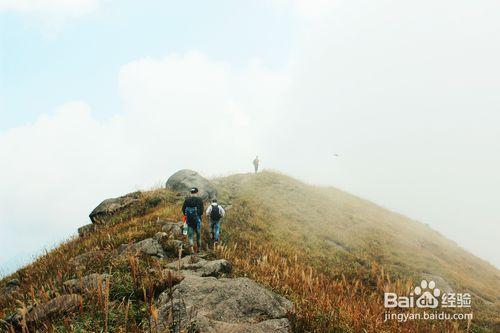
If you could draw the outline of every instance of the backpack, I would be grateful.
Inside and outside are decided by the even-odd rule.
[[[218,221],[222,217],[220,211],[219,205],[215,204],[217,205],[212,205],[212,209],[210,215],[210,219],[213,221]]]
[[[186,207],[185,211],[186,215],[186,221],[189,226],[196,229],[198,220],[197,207]]]

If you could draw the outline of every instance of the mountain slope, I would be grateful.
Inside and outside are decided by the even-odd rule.
[[[472,255],[424,224],[410,219],[382,208],[370,202],[333,188],[325,188],[310,186],[285,176],[274,173],[264,172],[255,177],[235,176],[223,180],[219,183],[224,187],[236,182],[238,186],[235,196],[240,200],[252,201],[263,210],[273,215],[269,225],[269,232],[276,237],[308,251],[330,259],[348,252],[377,259],[395,271],[436,274],[441,275],[455,287],[467,286],[477,295],[490,302],[494,302],[500,295],[498,270],[488,263]]]
[[[233,276],[247,276],[294,301],[295,311],[289,315],[293,332],[452,332],[465,331],[468,325],[473,332],[494,332],[499,330],[500,288],[500,273],[496,268],[470,254],[425,225],[384,209],[372,203],[336,189],[311,186],[278,173],[264,172],[257,174],[241,174],[212,180],[219,193],[219,201],[227,207],[227,215],[222,226],[222,246],[208,250],[208,258],[227,258],[234,266]],[[140,256],[117,256],[124,244],[133,244],[152,237],[162,228],[161,220],[179,221],[182,198],[169,190],[163,189],[136,194],[139,203],[132,208],[113,214],[108,224],[82,237],[71,239],[0,282],[0,287],[5,290],[8,280],[17,279],[21,284],[12,297],[0,297],[0,318],[7,316],[22,304],[27,307],[44,302],[64,293],[64,281],[92,273],[109,274],[113,281],[104,302],[102,293],[85,296],[77,313],[54,317],[43,323],[47,329],[60,332],[73,331],[102,331],[140,332],[151,330],[149,319],[157,314],[154,305],[159,291],[167,283],[160,273],[169,260]],[[474,320],[470,323],[466,321],[384,321],[383,291],[393,291],[405,296],[421,278],[434,279],[440,288],[473,293]],[[206,226],[204,232],[205,245],[209,243]]]
[[[491,329],[499,324],[500,272],[490,264],[472,255],[424,224],[389,211],[369,202],[334,188],[326,188],[311,186],[278,173],[264,172],[257,175],[236,175],[216,180],[222,199],[231,202],[233,207],[240,210],[238,214],[231,214],[236,221],[227,221],[224,228],[232,242],[261,244],[259,252],[274,251],[278,257],[287,258],[298,256],[304,265],[310,266],[316,274],[325,274],[328,279],[340,280],[344,277],[365,284],[368,292],[374,292],[373,297],[377,297],[378,304],[382,305],[382,290],[390,290],[390,283],[381,284],[378,288],[369,288],[377,285],[381,273],[385,279],[397,285],[391,286],[399,289],[398,283],[402,285],[401,295],[408,294],[410,286],[423,279],[434,280],[442,290],[452,289],[456,292],[471,292],[477,322]],[[238,215],[244,215],[246,220],[238,224]],[[380,306],[374,310],[374,314],[384,311]],[[239,250],[240,256],[253,251]],[[246,267],[251,270],[256,268]]]

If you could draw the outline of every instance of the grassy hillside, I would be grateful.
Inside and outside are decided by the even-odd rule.
[[[274,173],[264,172],[255,177],[246,175],[238,175],[221,180],[220,184],[226,193],[231,184],[238,184],[235,196],[241,201],[246,201],[258,206],[259,210],[271,215],[266,220],[267,231],[275,237],[303,250],[311,256],[318,256],[335,266],[342,265],[343,259],[354,257],[375,260],[394,272],[421,274],[429,273],[442,276],[454,287],[458,288],[466,286],[478,296],[489,302],[495,302],[500,295],[499,283],[500,275],[495,267],[465,251],[456,244],[422,223],[410,219],[382,208],[370,202],[333,188],[322,188],[307,185],[288,177]]]
[[[407,295],[414,283],[429,277],[438,283],[444,279],[455,292],[472,292],[475,319],[472,324],[476,331],[494,331],[499,329],[500,309],[500,272],[490,264],[472,255],[424,224],[389,211],[369,202],[334,188],[325,188],[310,186],[278,173],[264,172],[257,175],[236,175],[216,180],[223,199],[232,203],[231,213],[224,227],[229,246],[237,241],[239,248],[231,251],[230,259],[242,261],[243,272],[249,272],[253,278],[267,283],[270,274],[275,274],[269,285],[291,295],[297,303],[304,305],[304,312],[298,314],[306,317],[305,323],[299,321],[296,325],[305,325],[304,329],[330,330],[336,328],[358,331],[364,329],[372,330],[415,331],[416,323],[398,324],[394,326],[377,322],[383,318],[383,291],[399,290],[401,295]],[[457,323],[461,325],[459,329],[465,329],[466,322],[445,324],[437,322],[439,330],[455,330]],[[261,261],[264,254],[275,258],[275,262],[268,263],[269,272],[259,270],[264,266]],[[309,282],[320,277],[318,289],[302,290]],[[297,270],[292,276],[283,276],[284,272],[295,266]],[[417,329],[437,330],[421,322]],[[293,280],[299,280],[303,271],[308,277],[299,283]],[[307,318],[315,313],[315,319]]]
[[[226,257],[234,263],[234,276],[248,276],[295,301],[295,311],[290,317],[294,332],[440,332],[466,331],[468,325],[472,332],[499,332],[500,290],[500,273],[496,268],[473,256],[425,225],[388,211],[368,202],[333,188],[313,187],[278,173],[265,172],[255,175],[245,174],[216,179],[220,201],[231,206],[222,227],[222,246],[208,254],[212,257]],[[121,244],[135,242],[154,235],[162,227],[154,221],[161,219],[179,220],[182,198],[167,190],[157,190],[141,194],[141,205],[114,217],[114,224],[83,237],[71,239],[26,267],[0,281],[0,287],[14,277],[21,281],[19,293],[13,298],[0,298],[0,319],[18,308],[42,302],[63,293],[62,281],[91,273],[107,273],[113,275],[111,287],[103,293],[85,296],[79,312],[43,323],[46,330],[60,332],[78,331],[141,332],[150,330],[148,317],[155,313],[154,298],[158,291],[165,288],[168,283],[159,273],[168,261],[141,257],[117,257],[114,253]],[[383,322],[383,290],[396,291],[402,295],[408,294],[415,281],[427,276],[444,279],[456,291],[473,293],[474,319],[472,323],[443,321]],[[81,258],[75,265],[75,257]]]
[[[20,281],[20,290],[12,297],[0,297],[0,319],[12,313],[17,309],[24,311],[31,306],[43,303],[65,293],[63,282],[78,277],[94,273],[106,273],[112,275],[110,287],[85,295],[83,302],[76,313],[54,317],[45,322],[38,322],[34,329],[38,331],[59,332],[143,332],[150,331],[149,319],[154,310],[154,298],[160,290],[166,290],[169,281],[161,273],[168,261],[146,256],[116,256],[117,249],[122,244],[130,244],[151,237],[161,230],[161,224],[155,223],[160,217],[178,221],[181,198],[167,190],[157,190],[140,194],[141,202],[132,210],[126,210],[113,217],[110,225],[102,228],[84,237],[74,237],[53,250],[43,255],[32,263],[0,281],[1,288],[14,277]],[[0,330],[14,332],[13,328],[0,320]]]

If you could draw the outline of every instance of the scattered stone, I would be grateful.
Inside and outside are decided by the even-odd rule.
[[[105,224],[109,222],[110,217],[119,212],[139,202],[140,202],[141,192],[135,192],[116,198],[107,199],[102,202],[91,212],[89,216],[93,224]]]
[[[203,277],[209,277],[207,276],[217,277],[221,276],[223,274],[227,274],[231,273],[232,269],[232,265],[229,261],[224,259],[219,259],[221,260],[208,261],[205,265],[204,264],[200,270],[200,275]]]
[[[184,195],[187,195],[192,187],[197,187],[199,191],[199,196],[205,200],[217,197],[217,192],[214,186],[205,178],[193,170],[184,169],[179,171],[174,174],[167,180],[166,184],[166,188]]]
[[[183,274],[181,272],[170,269],[166,269],[162,271],[163,276],[169,280],[173,281],[172,282],[172,285],[175,285],[179,283],[185,278]]]
[[[282,333],[289,333],[291,328],[287,318],[266,320],[255,324],[241,323],[227,323],[214,320],[210,320],[206,317],[202,315],[197,315],[190,323],[189,327],[194,332],[209,332],[232,333],[267,333],[271,332]]]
[[[89,261],[93,261],[100,260],[105,257],[108,253],[105,251],[100,250],[98,251],[90,251],[77,256],[69,260],[69,263],[75,266],[85,266]]]
[[[286,317],[288,312],[293,310],[292,303],[278,294],[268,290],[248,278],[229,279],[225,278],[217,279],[213,277],[202,277],[194,275],[186,275],[184,279],[176,286],[170,297],[168,292],[161,293],[157,303],[158,311],[158,321],[151,317],[151,323],[159,332],[171,328],[175,332],[186,331],[209,332],[287,332],[290,326]]]
[[[181,259],[170,263],[165,266],[172,269],[189,270],[193,270],[191,271],[197,270],[202,268],[207,262],[205,259],[199,257],[199,256],[189,255],[191,256],[186,256],[182,258]]]
[[[17,279],[13,279],[11,280],[6,283],[6,287],[19,287],[20,285],[20,281]]]
[[[178,269],[185,275],[192,275],[204,277],[219,277],[225,274],[230,274],[232,270],[232,266],[230,262],[224,259],[209,261],[205,260],[205,259],[193,256],[188,256],[176,261],[168,264],[167,267],[171,269]]]
[[[168,234],[165,232],[157,232],[153,238],[157,241],[160,242],[163,240],[168,238]]]
[[[22,309],[8,318],[8,321],[17,326],[21,325],[24,316],[24,318],[27,325],[31,325],[49,318],[58,316],[75,311],[83,303],[83,299],[80,295],[74,294],[68,294],[55,297],[47,302],[33,306],[27,309]]]
[[[183,242],[179,240],[171,239],[163,243],[162,244],[163,250],[164,248],[165,253],[172,257],[174,257],[178,256],[179,250],[179,249],[183,248]]]
[[[91,223],[83,226],[79,228],[78,229],[78,233],[80,237],[83,237],[91,233],[96,230],[96,225]]]
[[[168,234],[170,238],[177,238],[181,236],[182,234],[182,226],[183,222],[178,222],[180,223],[174,222],[172,223],[167,223],[163,225],[162,230],[164,232]]]
[[[108,287],[111,282],[111,275],[107,274],[102,274],[94,273],[81,278],[68,280],[64,284],[65,289],[72,293],[91,293],[97,291],[101,285],[101,291],[104,291]]]
[[[45,303],[35,307],[27,314],[26,319],[27,322],[32,322],[44,320],[46,318],[62,314],[71,312],[75,310],[83,303],[83,298],[79,295],[73,294],[68,295],[64,295],[58,296],[51,300]]]
[[[0,298],[7,299],[11,297],[19,291],[20,287],[20,281],[17,279],[13,279],[9,281],[5,284],[5,285],[0,292]]]
[[[148,238],[133,244],[122,244],[118,250],[119,254],[130,253],[128,252],[138,253],[151,256],[155,256],[160,258],[164,258],[165,254],[163,248],[157,240],[153,238]]]

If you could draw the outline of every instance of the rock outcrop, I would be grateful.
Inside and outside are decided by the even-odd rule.
[[[27,325],[31,325],[38,322],[42,322],[48,318],[59,316],[76,310],[83,304],[83,300],[82,296],[75,294],[60,295],[48,301],[26,309],[22,309],[6,320],[9,322],[18,327],[24,324]]]
[[[214,276],[222,276],[231,272],[231,264],[226,260],[208,261],[200,258],[196,260],[189,256],[168,265],[172,269],[180,267],[180,273],[185,277],[179,284],[175,286],[173,292],[163,292],[157,301],[158,315],[151,317],[151,325],[160,331],[169,329],[173,332],[189,331],[194,332],[234,332],[263,333],[272,332],[285,333],[289,331],[290,325],[286,317],[288,312],[292,310],[292,303],[286,299],[247,278],[218,278]]]
[[[219,277],[224,274],[229,274],[232,270],[232,266],[230,262],[224,259],[209,261],[202,258],[198,258],[190,256],[186,256],[186,257],[168,264],[167,267],[173,269],[178,269],[185,275],[194,275],[204,277],[212,276],[213,277]]]
[[[20,281],[17,279],[13,279],[9,281],[5,284],[5,285],[0,291],[0,298],[7,298],[11,297],[17,293],[19,291],[20,287]]]
[[[211,182],[206,179],[196,172],[192,170],[187,169],[183,169],[175,173],[167,180],[166,184],[166,188],[184,195],[187,195],[192,187],[197,187],[199,190],[199,195],[202,199],[207,200],[216,197],[217,193],[215,188]]]
[[[77,267],[84,266],[90,262],[90,261],[101,260],[107,256],[111,255],[111,253],[107,251],[100,250],[98,251],[92,251],[86,252],[75,257],[70,259],[68,263]]]
[[[203,255],[186,256],[168,264],[164,258],[182,256],[183,247],[182,222],[156,219],[156,225],[160,230],[153,237],[144,239],[134,243],[123,244],[117,249],[92,251],[81,254],[69,260],[70,264],[82,270],[97,259],[103,259],[108,256],[139,255],[157,257],[154,261],[157,265],[149,268],[147,274],[152,283],[149,291],[156,301],[156,311],[152,312],[150,319],[152,331],[187,332],[262,333],[273,332],[282,333],[289,332],[290,326],[287,316],[293,307],[290,301],[247,278],[229,278],[233,266],[226,259],[206,260],[207,254]],[[83,303],[83,298],[96,294],[103,294],[118,286],[119,278],[110,274],[93,273],[88,275],[65,281],[62,292],[67,293],[50,300],[18,311],[5,318],[7,322],[18,328],[27,327],[36,329],[39,324],[51,318],[60,317],[81,307]],[[110,218],[141,201],[140,194],[133,193],[122,197],[103,201],[89,216],[93,223],[79,228],[79,236],[84,236],[97,229],[99,224],[108,224]],[[186,192],[193,186],[198,187],[203,198],[207,199],[216,196],[216,191],[207,180],[190,170],[182,170],[170,178],[166,185],[174,190]],[[3,288],[9,292],[19,289],[19,281],[11,281]],[[142,297],[145,289],[141,289],[140,295],[133,291],[134,297]]]
[[[170,269],[166,269],[162,271],[163,276],[165,276],[167,280],[172,282],[172,286],[173,285],[180,283],[185,277],[181,272],[174,270]]]
[[[133,244],[124,244],[119,247],[118,252],[120,254],[130,253],[134,253],[146,255],[153,256],[160,258],[164,258],[165,254],[164,250],[160,243],[154,238],[148,238]]]
[[[141,192],[135,192],[116,198],[107,199],[102,202],[91,212],[89,216],[93,224],[107,224],[112,216],[117,213],[125,209],[130,207],[135,204],[140,202]]]
[[[78,233],[80,237],[83,237],[89,234],[94,231],[95,231],[96,227],[96,225],[92,223],[83,226],[79,228],[78,229]]]
[[[51,300],[47,302],[33,308],[28,313],[26,317],[27,322],[41,321],[48,317],[71,312],[75,310],[83,303],[83,298],[79,295],[73,294],[64,295],[58,296]]]
[[[163,232],[167,233],[169,238],[177,238],[181,237],[182,231],[182,226],[183,222],[179,222],[168,222],[163,224],[162,229]]]
[[[108,274],[101,274],[95,273],[76,279],[72,279],[64,282],[65,289],[72,293],[91,293],[97,291],[100,287],[103,292],[109,286],[112,276]]]
[[[182,241],[175,239],[167,239],[165,242],[165,240],[160,242],[161,245],[164,250],[165,256],[173,257],[177,257],[179,253],[179,249],[182,249],[184,245]]]

